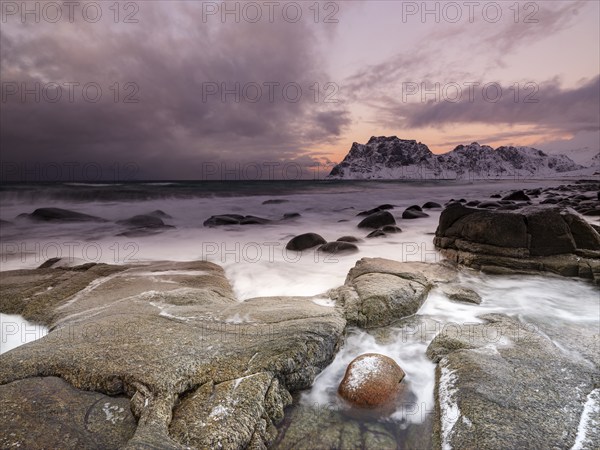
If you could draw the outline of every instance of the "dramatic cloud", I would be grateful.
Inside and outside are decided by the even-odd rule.
[[[103,167],[135,167],[137,178],[204,178],[206,167],[260,163],[291,163],[309,167],[341,159],[353,141],[361,141],[374,134],[393,134],[437,145],[473,141],[550,142],[557,151],[575,146],[595,149],[594,138],[599,127],[598,27],[596,2],[520,2],[518,21],[514,16],[514,3],[502,3],[502,20],[493,23],[479,8],[474,21],[424,20],[416,14],[403,22],[402,9],[405,2],[321,2],[317,15],[312,2],[301,3],[302,17],[295,22],[293,7],[282,13],[283,4],[272,15],[263,1],[260,21],[254,21],[248,2],[220,2],[159,1],[119,3],[118,21],[111,3],[101,3],[103,15],[98,22],[84,18],[81,5],[75,8],[73,21],[22,20],[20,12],[7,14],[6,4],[23,8],[23,2],[4,2],[0,40],[1,112],[0,116],[1,178],[16,177],[33,164],[94,164]],[[27,9],[48,3],[28,2]],[[222,16],[223,8],[236,13]],[[332,17],[340,23],[323,23]],[[503,95],[496,99],[498,86]]]
[[[449,84],[433,87],[433,83],[426,83],[427,92],[420,86],[407,86],[405,90],[406,100],[380,106],[383,120],[399,123],[403,126],[416,128],[437,125],[468,123],[483,123],[495,125],[506,124],[531,124],[541,128],[554,129],[572,133],[597,129],[600,122],[600,76],[573,89],[562,89],[556,80],[539,85],[532,83],[519,86],[505,86],[495,83],[486,84],[483,80],[471,85]]]
[[[152,3],[141,4],[137,18],[140,23],[90,23],[80,20],[73,23],[21,23],[15,20],[1,30],[3,95],[2,106],[2,160],[7,163],[34,160],[45,162],[64,161],[96,162],[103,165],[131,161],[137,163],[144,177],[198,177],[203,163],[230,160],[239,162],[291,160],[339,136],[350,123],[350,115],[332,94],[336,88],[322,70],[317,25],[308,20],[292,23],[282,20],[258,22],[222,23],[219,16],[208,16],[203,24],[202,2]],[[97,86],[103,91],[99,101],[95,101]],[[52,102],[59,94],[57,85],[61,85],[62,95],[59,101]],[[69,85],[75,97],[69,100]]]

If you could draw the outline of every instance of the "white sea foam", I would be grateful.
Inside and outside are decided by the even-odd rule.
[[[21,316],[17,315],[0,314],[0,354],[7,352],[19,346],[36,340],[48,334],[48,329],[44,326],[37,324],[30,323]]]

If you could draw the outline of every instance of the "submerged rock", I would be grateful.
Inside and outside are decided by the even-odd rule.
[[[118,224],[133,228],[172,228],[174,227],[165,224],[163,220],[159,217],[154,215],[137,215],[128,219],[122,220],[117,222]]]
[[[300,235],[296,236],[289,241],[286,246],[287,250],[297,251],[301,251],[316,247],[316,246],[324,244],[327,242],[323,237],[318,234],[314,233],[307,233]]]
[[[324,244],[319,247],[319,251],[321,252],[333,254],[344,254],[355,253],[359,251],[358,247],[354,244],[349,242],[339,241],[335,241],[333,242],[329,242]]]
[[[479,203],[478,202],[477,207],[480,209],[494,209],[499,208],[502,206],[499,202],[495,201],[484,201]]]
[[[395,225],[396,222],[392,214],[387,211],[380,211],[370,215],[364,219],[358,224],[358,228],[370,228],[375,229],[380,228],[386,225]]]
[[[429,217],[429,215],[428,214],[423,212],[416,209],[407,209],[403,212],[402,217],[404,219],[415,219]]]
[[[239,224],[242,219],[243,221],[244,216],[233,214],[226,214],[220,215],[212,216],[203,223],[204,226],[209,227],[219,226],[226,225],[232,225]]]
[[[240,222],[241,225],[259,225],[271,223],[272,221],[269,219],[253,216],[245,216]]]
[[[382,231],[386,233],[397,233],[402,232],[402,229],[399,227],[395,225],[386,225],[381,228],[381,232]]]
[[[362,240],[356,237],[352,236],[343,236],[337,239],[337,241],[343,242],[358,243],[362,241]]]
[[[227,214],[221,215],[212,216],[202,224],[207,227],[211,227],[229,225],[261,225],[270,223],[274,222],[269,219],[248,215],[250,216],[244,216],[236,214]]]
[[[270,199],[262,202],[263,205],[280,204],[287,203],[290,201],[286,199]]]
[[[60,208],[40,208],[35,210],[30,214],[23,214],[18,217],[28,218],[37,221],[54,222],[106,222],[106,220],[99,217]]]
[[[148,215],[158,217],[162,219],[171,219],[172,217],[172,216],[161,210],[155,210],[149,213],[148,214]]]
[[[365,237],[370,239],[372,238],[385,237],[388,235],[381,229],[377,229],[368,234],[368,235]]]
[[[357,216],[368,216],[377,212],[393,209],[394,209],[394,206],[390,204],[384,204],[370,210],[364,211],[358,213]]]
[[[501,199],[503,200],[526,201],[530,201],[532,199],[522,190],[517,190],[519,191],[515,191],[508,195],[507,195]]]
[[[117,236],[136,237],[141,237],[158,233],[175,227],[164,223],[162,219],[157,215],[149,214],[144,215],[137,215],[125,220],[118,221],[117,224],[125,226],[130,229],[119,234]]]
[[[346,400],[355,406],[363,408],[373,408],[380,407],[395,401],[401,390],[401,382],[405,376],[404,372],[393,359],[380,354],[368,353],[356,358],[348,365],[344,377],[339,386],[338,393]]]
[[[431,429],[429,416],[426,424],[412,424],[406,429],[391,421],[376,421],[350,418],[341,407],[335,403],[323,404],[316,403],[310,405],[301,403],[286,412],[286,417],[282,424],[279,436],[271,448],[275,450],[352,449],[356,449],[359,442],[361,450],[378,450],[397,449],[399,441],[403,443],[402,448],[413,449],[426,449],[431,448]],[[367,413],[371,411],[363,409],[361,413]]]

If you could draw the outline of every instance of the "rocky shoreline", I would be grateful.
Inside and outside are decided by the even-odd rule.
[[[441,291],[451,300],[478,306],[482,297],[462,284],[462,275],[477,269],[493,273],[548,274],[581,278],[600,283],[600,233],[574,212],[559,208],[574,200],[534,206],[518,193],[506,204],[465,206],[466,200],[448,203],[441,216],[434,243],[448,259],[438,263],[401,262],[378,258],[361,258],[349,272],[344,285],[313,297],[261,297],[238,301],[220,265],[199,261],[119,265],[87,264],[71,267],[58,260],[49,261],[37,269],[2,272],[0,279],[0,313],[17,314],[49,328],[49,335],[0,355],[0,447],[49,448],[224,448],[397,448],[398,436],[385,421],[348,421],[343,411],[328,410],[317,416],[312,411],[288,409],[299,392],[311,388],[316,376],[332,362],[350,328],[377,329],[428,320],[416,314],[432,291]],[[544,332],[515,316],[481,313],[482,323],[471,328],[468,335],[440,333],[430,342],[426,355],[436,364],[435,417],[403,436],[402,448],[570,448],[580,436],[584,407],[600,386],[599,336],[582,334],[576,327]],[[391,225],[385,207],[365,213],[370,229]],[[292,248],[327,244],[317,235],[294,240]],[[582,448],[596,448],[600,442],[591,430],[584,436]],[[553,339],[554,331],[567,339],[569,349],[557,344]],[[502,338],[490,344],[489,329],[497,330]]]

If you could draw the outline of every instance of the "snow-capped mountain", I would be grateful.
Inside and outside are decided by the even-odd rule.
[[[467,145],[460,145],[450,152],[439,155],[433,154],[425,144],[411,140],[405,140],[393,137],[372,137],[367,144],[354,143],[344,160],[333,168],[329,177],[344,179],[411,179],[434,178],[446,179],[459,178],[491,178],[540,177],[550,176],[584,168],[564,155],[549,155],[535,148],[504,146],[494,149],[489,146],[474,143]]]

